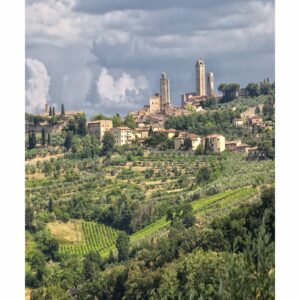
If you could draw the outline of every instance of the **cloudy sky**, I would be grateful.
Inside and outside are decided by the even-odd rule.
[[[26,0],[26,111],[33,112],[43,107],[46,101],[58,108],[63,102],[67,110],[84,110],[90,115],[95,112],[102,112],[110,115],[118,112],[122,114],[138,109],[148,102],[148,97],[159,90],[159,80],[161,72],[166,72],[170,80],[172,104],[180,104],[180,93],[195,91],[194,66],[196,59],[204,57],[207,70],[215,73],[216,88],[220,82],[237,82],[244,86],[249,82],[259,81],[267,77],[274,80],[274,0],[268,0],[153,0],[149,1],[133,0]]]

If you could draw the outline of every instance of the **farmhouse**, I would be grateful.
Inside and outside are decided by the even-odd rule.
[[[135,139],[134,130],[130,128],[126,127],[117,127],[112,129],[112,133],[114,137],[115,141],[116,144],[120,146],[127,144],[129,144]]]
[[[112,128],[112,120],[98,120],[94,121],[91,121],[87,123],[88,132],[92,135],[96,136],[99,140],[100,141],[102,141],[104,134],[106,131],[110,131]]]
[[[225,137],[219,134],[212,134],[207,136],[207,142],[208,142],[210,147],[214,153],[219,153],[224,151],[225,149]]]
[[[148,138],[150,127],[139,127],[141,128],[136,128],[135,131],[135,135],[136,139],[144,139]]]
[[[251,126],[258,125],[262,124],[263,122],[262,118],[257,116],[253,116],[252,118],[251,116],[248,120],[248,121]]]
[[[234,124],[236,127],[243,126],[243,123],[244,125],[243,119],[235,119],[234,122]]]
[[[250,145],[242,143],[243,144],[238,145],[233,151],[243,153],[248,153],[248,149],[251,148]]]
[[[158,129],[158,130],[154,132],[156,133],[161,133],[165,135],[167,139],[171,139],[172,138],[176,135],[177,131],[178,130],[172,129]]]
[[[241,145],[241,140],[235,140],[233,141],[229,141],[225,142],[225,149],[227,150],[234,151],[237,146]]]
[[[174,149],[178,151],[181,150],[184,144],[184,142],[186,139],[190,139],[191,141],[192,146],[192,150],[196,150],[199,145],[202,145],[204,148],[204,144],[205,140],[199,136],[198,135],[185,132],[180,132],[177,137],[174,138]]]

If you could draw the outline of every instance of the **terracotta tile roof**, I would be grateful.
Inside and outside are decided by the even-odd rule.
[[[171,133],[175,133],[178,131],[174,129],[159,129],[157,132]]]
[[[234,141],[228,141],[224,143],[227,145],[241,143],[241,140],[232,140]]]
[[[134,130],[128,127],[115,127],[115,129],[124,130]]]
[[[237,148],[243,148],[250,147],[250,145],[246,144],[241,144],[236,147]]]
[[[209,138],[213,138],[224,137],[222,135],[218,134],[213,134],[206,136]]]
[[[249,151],[253,151],[258,150],[258,147],[256,146],[254,147],[252,147],[247,150]]]
[[[113,120],[97,120],[93,121],[89,121],[86,123],[91,124],[99,124],[103,122],[104,121],[108,122],[107,121],[113,122],[111,121]]]

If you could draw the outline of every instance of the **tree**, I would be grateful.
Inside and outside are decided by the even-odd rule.
[[[53,105],[52,110],[52,116],[55,116],[55,109]]]
[[[246,88],[247,94],[251,97],[256,97],[260,95],[260,89],[258,84],[254,83],[249,83]]]
[[[47,137],[47,141],[48,147],[51,143],[51,139],[50,132],[49,131]]]
[[[50,105],[49,112],[49,116],[52,116],[52,107]]]
[[[87,133],[86,123],[86,119],[85,114],[80,114],[78,117],[78,126],[77,133],[82,136],[85,136]]]
[[[269,99],[268,102],[267,100],[263,107],[263,115],[270,119],[273,117],[274,117],[275,111],[274,106],[272,102],[273,101]]]
[[[275,92],[274,91],[273,85],[268,81],[270,80],[264,80],[264,81],[260,83],[260,90],[261,94],[266,95],[270,95]]]
[[[112,250],[110,250],[108,258],[108,263],[110,263],[110,264],[115,262],[115,258]]]
[[[41,143],[44,147],[46,143],[45,129],[43,128],[42,128],[42,138]]]
[[[193,209],[190,203],[183,203],[169,209],[168,208],[167,215],[167,220],[171,221],[171,225],[174,226],[180,225],[180,222],[184,227],[188,228],[194,225],[195,221],[195,218],[193,213]]]
[[[114,137],[111,132],[106,131],[104,134],[102,142],[102,154],[105,155],[106,155],[114,150],[115,145],[115,141]]]
[[[202,145],[198,145],[195,151],[195,155],[203,155],[204,154],[204,150]]]
[[[223,83],[219,85],[218,89],[223,95],[221,99],[220,98],[220,103],[224,103],[229,102],[237,98],[239,93],[240,87],[240,85],[236,83],[232,83],[226,84]]]
[[[25,212],[25,229],[31,231],[35,229],[35,213],[32,207],[26,205]]]
[[[116,247],[118,251],[118,257],[119,261],[122,261],[128,259],[129,255],[129,238],[128,234],[124,232],[120,232],[116,240]]]
[[[259,114],[260,112],[260,107],[258,105],[255,110],[255,114]]]
[[[64,104],[61,104],[61,115],[64,116],[65,115],[65,111]]]
[[[212,171],[210,167],[210,166],[207,165],[200,168],[198,173],[197,176],[197,181],[198,185],[200,182],[201,184],[209,182],[212,180]]]
[[[28,148],[30,149],[34,149],[36,146],[36,136],[34,131],[33,131],[29,132]]]
[[[68,132],[64,142],[64,146],[68,151],[72,146],[72,140],[73,136],[71,132]]]
[[[207,155],[213,153],[213,147],[211,143],[210,142],[209,138],[207,136],[205,140],[204,154]]]
[[[48,210],[50,213],[53,212],[53,201],[51,197],[48,202]]]
[[[136,127],[136,123],[133,116],[130,114],[129,114],[125,117],[124,124],[124,125],[132,129],[134,129]]]
[[[118,127],[122,125],[122,119],[121,117],[118,113],[112,117],[112,119],[113,127]]]
[[[148,135],[149,137],[153,136],[154,132],[152,127],[151,124],[148,132]]]
[[[96,113],[98,114],[95,114],[92,116],[91,121],[102,120],[108,120],[109,118],[105,116],[105,115],[101,113]]]
[[[189,138],[185,138],[183,144],[183,150],[186,151],[190,150],[192,147],[192,140]]]
[[[104,263],[99,253],[100,252],[90,252],[85,256],[83,264],[83,276],[85,280],[92,280],[90,279],[96,278],[98,272],[99,273],[102,269],[103,271]]]

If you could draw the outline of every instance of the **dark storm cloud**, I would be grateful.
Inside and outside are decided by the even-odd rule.
[[[201,8],[205,9],[208,7],[213,8],[217,8],[221,5],[242,5],[246,2],[257,2],[254,0],[193,0],[153,0],[149,1],[133,0],[113,0],[115,1],[107,0],[76,0],[75,2],[74,9],[79,11],[88,12],[93,14],[98,13],[103,13],[115,10],[159,10],[173,8],[188,8],[192,10]],[[262,0],[259,2],[272,2],[272,0]]]
[[[159,78],[162,71],[166,72],[171,81],[172,102],[179,105],[181,93],[194,90],[194,62],[200,57],[204,57],[207,70],[215,73],[216,86],[222,82],[234,81],[244,85],[251,81],[259,81],[266,77],[274,78],[274,2],[266,0],[262,1],[242,0],[188,0],[184,1],[174,0],[161,1],[121,0],[114,1],[104,0],[54,0],[34,1],[26,1],[28,7],[32,8],[27,17],[29,24],[27,43],[28,55],[44,63],[51,78],[50,95],[52,100],[68,98],[71,106],[89,109],[102,109],[109,113],[121,109],[125,112],[147,104],[147,97],[159,90]],[[111,98],[107,90],[104,97],[99,91],[100,72],[107,71],[107,79],[113,90]],[[147,89],[140,84],[145,78],[147,82]],[[130,97],[125,97],[129,91],[135,91]],[[116,99],[123,99],[121,103],[116,104]],[[37,17],[40,12],[42,18]],[[120,95],[114,91],[119,90]],[[34,20],[32,25],[29,20]]]

